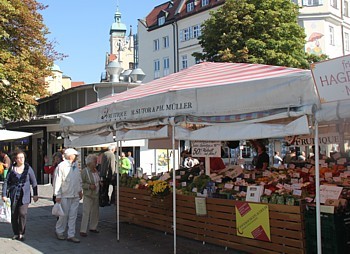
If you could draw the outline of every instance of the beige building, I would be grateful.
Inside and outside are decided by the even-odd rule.
[[[299,0],[294,2],[300,6],[299,24],[305,29],[306,39],[305,51],[316,55],[325,54],[332,58],[350,54],[349,41],[350,28],[349,7],[349,0]]]
[[[45,82],[48,84],[47,89],[50,94],[54,94],[62,91],[63,90],[71,88],[71,78],[67,76],[64,76],[63,73],[58,65],[54,64],[51,69],[52,73],[52,76],[49,76],[45,78]]]
[[[147,15],[145,19],[139,19],[138,24],[138,38],[139,66],[145,72],[146,76],[144,82],[148,82],[154,79],[160,78],[191,66],[199,62],[192,55],[192,53],[202,51],[197,38],[201,32],[200,25],[210,16],[209,12],[218,8],[226,1],[223,0],[173,0],[157,6]],[[348,4],[348,0],[293,0],[293,2],[298,4],[301,8],[298,23],[305,29],[306,37],[305,51],[316,55],[325,54],[332,58],[348,54],[350,49],[349,44],[350,22]]]

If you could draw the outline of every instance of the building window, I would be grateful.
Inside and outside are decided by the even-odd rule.
[[[193,26],[191,30],[192,30],[191,38],[198,38],[201,34],[201,27],[200,25],[196,25],[194,26]]]
[[[187,3],[186,7],[187,5],[187,10],[186,8],[187,12],[192,12],[194,9],[194,1],[191,1],[187,2]]]
[[[348,8],[349,6],[348,7],[349,3],[348,1],[344,1],[344,10],[342,11],[344,11],[343,15],[346,17],[349,17],[349,10]]]
[[[298,0],[292,0],[292,2],[298,5]]]
[[[335,45],[334,38],[334,28],[331,26],[329,26],[330,38],[329,36],[330,40],[330,45]]]
[[[165,36],[164,38],[163,36],[163,46],[164,48],[168,48],[169,46],[169,36]]]
[[[154,79],[160,78],[160,62],[157,58],[157,60],[154,60]]]
[[[154,49],[153,47],[154,51],[158,51],[159,49],[159,39],[157,39],[153,41]]]
[[[202,0],[201,3],[202,3],[202,7],[208,5],[209,4],[209,0]]]
[[[339,0],[330,0],[330,5],[335,8],[337,8],[337,1]]]
[[[167,57],[163,59],[163,76],[165,76],[169,75],[169,68],[170,64],[169,57]]]
[[[303,0],[302,3],[303,6],[318,6],[323,4],[323,0]]]
[[[165,22],[165,16],[161,16],[163,17],[159,17],[158,20],[158,25],[160,26],[164,24]]]
[[[187,55],[182,55],[181,58],[181,66],[182,68],[180,69],[186,69],[188,66],[188,62]]]
[[[344,33],[344,38],[345,50],[348,51],[350,50],[349,43],[349,33]]]
[[[190,32],[191,28],[186,28],[180,31],[180,41],[186,41],[190,40],[190,35],[191,37]]]

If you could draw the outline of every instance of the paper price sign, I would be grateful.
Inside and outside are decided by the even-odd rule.
[[[192,151],[192,156],[195,157],[221,157],[221,142],[193,142],[191,143]]]
[[[342,187],[326,185],[321,185],[320,188],[320,202],[324,204],[327,199],[338,199],[340,195],[343,188]]]

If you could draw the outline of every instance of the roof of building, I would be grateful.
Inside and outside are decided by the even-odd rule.
[[[211,0],[208,5],[202,6],[200,1],[192,0],[176,0],[172,1],[169,1],[155,7],[146,17],[146,26],[151,30],[159,28],[158,22],[158,18],[163,11],[166,16],[166,20],[164,25],[175,22],[174,21],[176,17],[176,21],[177,20],[185,18],[199,13],[215,7],[224,4],[226,0]],[[187,8],[186,4],[191,1],[195,3],[194,8],[191,12],[187,12]]]
[[[71,82],[71,87],[77,87],[83,85],[85,85],[85,82],[81,81],[73,81],[75,82]]]

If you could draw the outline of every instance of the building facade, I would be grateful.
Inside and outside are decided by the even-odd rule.
[[[198,52],[202,52],[202,48],[198,43],[198,37],[201,31],[200,27],[203,21],[210,17],[209,12],[216,9],[225,2],[222,0],[176,0],[174,1],[169,1],[154,8],[145,19],[138,19],[138,42],[139,66],[146,74],[145,82],[166,76],[172,73],[177,72],[198,63],[198,60],[193,57],[191,53]]]
[[[145,19],[138,19],[138,41],[139,61],[138,65],[143,69],[146,75],[144,82],[148,82],[192,66],[199,61],[191,55],[195,52],[202,52],[202,49],[198,42],[198,37],[201,33],[201,24],[210,17],[210,11],[214,11],[222,5],[226,1],[222,0],[176,0],[174,1],[169,1],[157,6],[149,13]],[[300,14],[298,20],[299,25],[305,29],[306,38],[305,51],[317,55],[325,54],[332,58],[342,56],[350,53],[349,38],[350,29],[349,6],[349,0],[294,0],[292,1],[300,7]]]
[[[298,23],[305,29],[306,37],[305,51],[316,55],[325,54],[332,58],[339,57],[350,53],[349,40],[350,27],[349,6],[349,0],[299,0],[294,2],[301,6]]]

